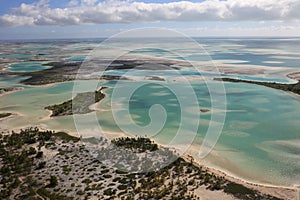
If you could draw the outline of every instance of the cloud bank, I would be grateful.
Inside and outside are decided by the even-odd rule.
[[[48,0],[40,0],[39,2],[31,4],[22,4],[17,8],[13,9],[11,13],[0,16],[0,26],[29,26],[52,25],[59,25],[63,26],[74,25],[93,24],[116,23],[130,23],[149,22],[172,21],[245,21],[300,21],[300,0],[208,0],[196,3],[196,2],[183,1],[167,3],[147,3],[131,1],[109,0],[98,2],[98,0],[71,0],[66,8],[50,8]]]

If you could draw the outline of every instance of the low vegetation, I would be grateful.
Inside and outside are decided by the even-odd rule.
[[[101,91],[105,88],[103,87],[99,90],[94,92],[90,92],[80,93],[76,95],[74,99],[70,100],[67,101],[60,104],[52,105],[44,108],[52,111],[51,117],[60,116],[61,116],[77,114],[85,114],[93,111],[89,109],[89,106],[103,99],[106,96]]]
[[[100,160],[96,159],[87,148],[80,143],[78,138],[70,136],[63,132],[41,131],[37,128],[30,128],[17,133],[13,132],[9,135],[1,135],[0,138],[0,189],[0,199],[51,199],[55,200],[64,199],[68,200],[71,199],[198,199],[202,198],[196,195],[195,191],[200,188],[214,191],[215,190],[223,191],[240,199],[251,200],[249,199],[277,200],[277,198],[257,192],[242,185],[231,182],[222,177],[209,172],[202,167],[193,164],[193,160],[187,161],[181,158],[176,159],[172,164],[149,172],[139,173],[130,173],[105,164],[105,160]],[[153,152],[161,149],[154,142],[147,138],[140,137],[132,138],[127,137],[114,139],[112,143],[120,147],[123,147],[130,151],[147,152]],[[103,147],[110,144],[107,140],[101,139]],[[99,153],[106,154],[105,147]],[[53,155],[51,159],[46,156]]]
[[[42,154],[40,150],[47,143],[55,139],[55,133],[51,131],[41,131],[37,128],[30,128],[25,130],[22,130],[18,133],[13,132],[9,135],[0,135],[0,161],[1,165],[0,172],[0,199],[8,199],[14,196],[13,200],[14,199],[29,199],[38,196],[37,190],[35,190],[38,185],[37,180],[34,179],[34,170],[38,170],[45,167],[45,163],[41,161],[42,157]],[[48,178],[50,179],[49,186],[55,186],[56,177],[52,176]]]
[[[13,87],[8,87],[4,88],[0,88],[0,94],[7,93],[5,92],[10,92],[18,90],[21,90],[23,88]]]
[[[120,138],[117,138],[112,140],[112,143],[119,147],[132,150],[137,150],[139,153],[149,151],[157,151],[158,149],[158,145],[156,144],[148,138],[140,137],[134,138],[124,137]]]
[[[61,139],[65,142],[71,142],[69,141],[77,142],[81,139],[80,138],[72,136],[64,132],[56,132],[52,134],[54,135],[53,136],[57,137]]]
[[[53,83],[75,80],[76,76],[76,74],[81,64],[81,62],[65,62],[61,61],[63,62],[53,62],[47,63],[44,65],[51,66],[53,67],[51,68],[34,72],[11,72],[10,74],[27,77],[29,76],[30,77],[20,82],[25,84],[32,85],[43,85]]]
[[[281,90],[286,91],[292,92],[296,94],[300,94],[300,82],[298,82],[294,84],[285,84],[273,82],[265,82],[251,81],[238,79],[226,78],[215,78],[214,80],[229,82],[239,83],[244,83],[255,84],[264,86],[272,88]]]

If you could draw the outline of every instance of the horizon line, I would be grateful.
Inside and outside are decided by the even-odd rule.
[[[300,36],[189,36],[189,38],[195,39],[199,38],[208,39],[300,39]],[[0,39],[0,42],[5,41],[32,41],[51,40],[94,40],[101,39],[103,40],[111,38],[109,37],[74,37],[66,38],[62,37],[60,38],[23,38],[25,39],[17,38],[12,38]],[[174,37],[170,36],[170,37],[165,36],[161,36],[159,37],[118,37],[115,39],[173,39],[177,39],[186,38],[184,37]]]

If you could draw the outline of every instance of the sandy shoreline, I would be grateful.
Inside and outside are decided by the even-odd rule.
[[[264,194],[268,194],[282,199],[291,200],[298,200],[299,188],[293,187],[275,185],[259,183],[252,182],[250,181],[234,175],[212,167],[207,166],[202,163],[189,154],[187,153],[186,153],[180,156],[181,157],[187,161],[190,162],[191,158],[193,158],[193,163],[198,166],[203,168],[209,172],[217,175],[223,177],[228,180],[245,186],[246,187],[256,190]],[[111,139],[113,138],[120,137],[125,137],[129,136],[121,132],[104,131],[103,134],[104,135]],[[216,197],[224,197],[221,199],[231,199],[231,196],[230,196],[225,193],[221,194],[216,195]],[[207,194],[205,188],[202,189],[204,190],[199,191],[200,194]],[[73,136],[77,136],[76,133],[68,133]],[[160,142],[154,141],[161,146],[165,146],[165,145],[158,143]],[[208,199],[210,198],[205,198]]]
[[[228,180],[245,186],[246,187],[256,190],[264,194],[268,194],[282,199],[291,200],[299,200],[298,193],[299,195],[300,188],[276,185],[259,183],[252,182],[248,180],[242,178],[213,167],[210,167],[205,165],[200,161],[196,159],[187,152],[187,153],[184,154],[179,157],[181,157],[187,161],[190,162],[191,158],[193,158],[193,160],[194,164],[205,169],[209,172],[217,175],[223,177]],[[120,137],[126,137],[129,136],[121,132],[105,131],[103,131],[103,135],[110,139]],[[73,136],[79,136],[75,133],[72,132],[68,134],[70,134]],[[155,142],[161,146],[166,146],[156,141]],[[206,191],[204,187],[204,191],[198,191],[202,194]],[[228,194],[224,193],[223,195],[225,195],[223,198]],[[224,199],[231,199],[230,197]],[[219,196],[221,194],[219,194],[215,196]]]
[[[194,162],[195,164],[204,168],[209,172],[220,176],[224,176],[227,180],[237,183],[241,184],[249,188],[259,191],[264,194],[268,194],[276,197],[289,200],[293,200],[297,199],[297,194],[299,194],[299,188],[283,186],[278,186],[274,185],[257,183],[251,182],[240,177],[234,176],[234,175],[212,167],[207,166],[202,163],[198,160],[194,158]],[[103,135],[107,137],[107,139],[110,139],[118,137],[122,137],[127,136],[127,135],[121,132],[105,131],[103,131]],[[73,136],[77,137],[79,136],[77,132],[69,131],[71,130],[61,129],[52,129],[56,132],[64,131]],[[181,157],[188,161],[190,161],[191,160],[191,156],[187,153],[181,156]],[[42,124],[37,127],[41,129],[42,130],[49,130],[50,127]],[[199,194],[206,194],[206,191],[204,187],[203,190],[199,191]],[[217,195],[217,196],[222,197],[223,194],[226,196],[227,194],[223,193],[222,193]],[[231,196],[230,196],[226,198],[225,199],[229,200]],[[157,142],[157,143],[162,146],[166,146],[161,144]],[[45,117],[50,119],[50,116]],[[6,120],[12,120],[10,119],[12,118],[8,119]]]
[[[300,81],[300,72],[294,71],[294,72],[286,74],[287,77],[294,80]]]
[[[201,160],[197,159],[196,157],[191,155],[192,151],[198,148],[194,146],[190,146],[183,155],[179,156],[189,162],[193,159],[193,163],[196,165],[205,169],[209,172],[217,175],[223,177],[228,180],[242,185],[249,188],[256,190],[264,194],[268,194],[278,198],[289,200],[300,200],[299,193],[300,195],[300,186],[287,186],[271,184],[255,182],[256,181],[248,180],[240,176],[235,175],[223,169],[219,166],[218,170],[216,167],[202,163]],[[162,146],[166,146],[156,141],[155,142]],[[214,157],[219,158],[215,155],[211,155]],[[121,134],[120,137],[122,136]]]
[[[0,93],[0,97],[6,95],[11,94],[15,92],[20,91],[24,89],[23,87],[16,87],[12,90],[7,92],[4,92]]]
[[[249,188],[259,191],[264,194],[268,194],[276,197],[289,200],[293,200],[297,199],[297,196],[299,192],[299,189],[294,187],[280,186],[258,183],[250,182],[240,177],[235,176],[214,168],[203,165],[201,162],[196,159],[193,159],[194,164],[205,169],[209,172],[223,177],[228,180],[236,183],[241,184]],[[186,161],[190,161],[192,157],[192,156],[188,154],[183,154],[185,155],[180,156],[186,160]]]

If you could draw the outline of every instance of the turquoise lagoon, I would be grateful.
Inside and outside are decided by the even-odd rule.
[[[13,72],[33,72],[47,69],[51,68],[51,66],[43,65],[47,63],[45,62],[18,62],[20,63],[16,63],[9,65],[9,67],[7,69],[8,71]]]
[[[300,104],[298,97],[276,90],[255,85],[244,84],[226,83],[227,108],[224,128],[220,138],[211,155],[200,161],[221,169],[256,182],[285,185],[299,184],[300,176],[299,170],[300,166],[299,120]],[[76,129],[73,118],[70,116],[51,119],[47,118],[50,113],[43,108],[48,105],[60,103],[72,97],[73,82],[66,82],[47,87],[28,87],[20,91],[0,97],[1,111],[8,111],[18,113],[12,120],[1,122],[1,127],[9,129],[13,126],[15,130],[29,125],[36,126],[43,126],[50,129],[63,130],[75,133]],[[163,144],[168,144],[177,131],[181,112],[178,101],[172,92],[156,83],[150,82],[135,92],[130,101],[130,113],[136,124],[142,126],[147,125],[150,121],[148,113],[151,106],[155,104],[160,104],[166,109],[168,116],[163,129],[153,138]],[[104,110],[96,112],[98,121],[85,121],[84,127],[88,129],[99,124],[103,130],[117,132],[121,131],[116,124],[111,112],[110,96],[113,90],[108,88],[106,99],[96,106]],[[210,109],[211,102],[207,95],[208,91],[205,83],[197,83],[192,85],[196,92],[200,106],[204,109]],[[198,148],[206,132],[210,119],[210,113],[202,113],[200,119],[200,126],[193,145]],[[132,135],[147,135],[147,133],[133,132]],[[190,117],[191,123],[195,121],[192,114],[184,116]],[[226,158],[226,162],[219,162],[218,157]],[[197,149],[190,152],[197,158]],[[82,115],[82,121],[89,115]],[[109,82],[104,86],[111,86]],[[183,140],[187,136],[181,135]]]
[[[226,101],[227,109],[218,111],[226,113],[226,117],[223,130],[217,144],[209,156],[200,161],[206,164],[228,172],[234,175],[257,182],[289,186],[299,184],[300,176],[300,100],[299,96],[262,86],[237,83],[224,83],[226,94]],[[63,102],[71,98],[74,82],[59,83],[48,86],[25,86],[19,83],[22,78],[14,77],[0,77],[0,87],[23,86],[23,90],[1,96],[0,101],[0,112],[14,112],[16,114],[8,119],[0,120],[1,129],[18,129],[30,126],[42,126],[46,128],[67,131],[76,135],[76,127],[72,116],[49,118],[50,112],[44,109],[46,106]],[[299,40],[294,41],[270,40],[229,40],[201,40],[205,47],[216,59],[225,60],[242,60],[254,66],[287,67],[284,72],[297,68],[297,48],[289,48],[287,44],[300,46]],[[186,116],[192,125],[196,120],[191,106],[181,111],[176,95],[158,81],[146,81],[144,86],[138,89],[132,96],[129,102],[130,114],[135,123],[143,127],[150,123],[149,110],[152,105],[159,104],[163,106],[167,114],[167,119],[163,129],[156,135],[152,137],[161,144],[168,144],[174,137],[181,120],[181,112],[187,112]],[[114,119],[112,112],[111,96],[116,82],[109,81],[98,85],[112,87],[105,90],[106,98],[96,105],[97,111],[90,114],[80,115],[79,119],[83,121],[82,125],[88,130],[97,129],[93,127],[100,125],[104,131],[121,132]],[[197,158],[200,146],[210,123],[211,112],[202,112],[200,116],[200,125],[189,153]],[[200,108],[210,110],[211,101],[205,82],[195,79],[191,84],[196,94]],[[282,74],[276,73],[263,76],[234,75],[220,74],[223,76],[262,81],[293,82]],[[171,73],[161,73],[157,71],[137,71],[135,76],[156,75],[167,79],[175,75]],[[211,79],[219,74],[204,72],[199,74],[187,70],[180,75],[187,77],[202,75],[208,78],[210,82],[215,82]],[[184,51],[185,59],[197,59],[197,56],[192,56],[194,50],[184,46]],[[80,49],[80,43],[72,40],[66,43],[67,48]],[[75,61],[84,59],[84,56],[71,56],[65,56]],[[156,54],[170,59],[168,52],[152,52]],[[87,85],[86,90],[90,90],[88,85],[97,83],[97,81],[82,81]],[[115,74],[122,75],[123,71],[107,71],[106,74]],[[181,135],[183,142],[189,135],[190,128],[186,127],[187,135]],[[147,132],[133,132],[132,135],[147,135]],[[276,57],[276,51],[282,51],[281,58]],[[33,70],[38,70],[41,63],[37,62]],[[21,63],[13,66],[23,71]],[[263,53],[257,53],[262,46],[266,49]],[[134,53],[148,54],[149,50]],[[173,82],[180,88],[183,83]],[[124,81],[124,87],[132,83]],[[277,64],[270,64],[273,59]],[[233,62],[238,66],[244,64]],[[92,118],[95,113],[98,118]],[[87,48],[84,42],[83,47]],[[237,56],[244,52],[244,55]]]
[[[230,83],[225,83],[227,104],[226,117],[224,128],[217,144],[212,153],[217,157],[209,156],[201,161],[255,182],[288,185],[299,184],[300,176],[300,153],[299,132],[300,108],[299,97],[272,89],[255,85]],[[167,144],[174,138],[177,131],[181,113],[179,103],[173,93],[164,87],[155,86],[155,84],[150,84],[140,89],[132,97],[130,105],[130,113],[137,124],[144,126],[151,122],[148,113],[151,106],[157,103],[163,105],[167,112],[168,116],[165,127],[153,138],[163,144]],[[198,149],[192,149],[191,153],[197,158],[199,152],[199,147],[206,132],[210,121],[211,113],[201,113],[199,129],[193,145]],[[210,109],[211,104],[206,85],[205,83],[198,83],[192,85],[196,92],[201,109]],[[109,117],[100,119],[100,125],[114,131],[119,131],[114,121]],[[190,115],[183,115],[189,119],[191,123],[195,122],[192,112]],[[144,135],[148,133],[133,133],[133,135]],[[226,159],[226,162],[219,162],[218,158]],[[106,91],[109,97],[113,89]],[[182,135],[182,141],[186,136]]]

